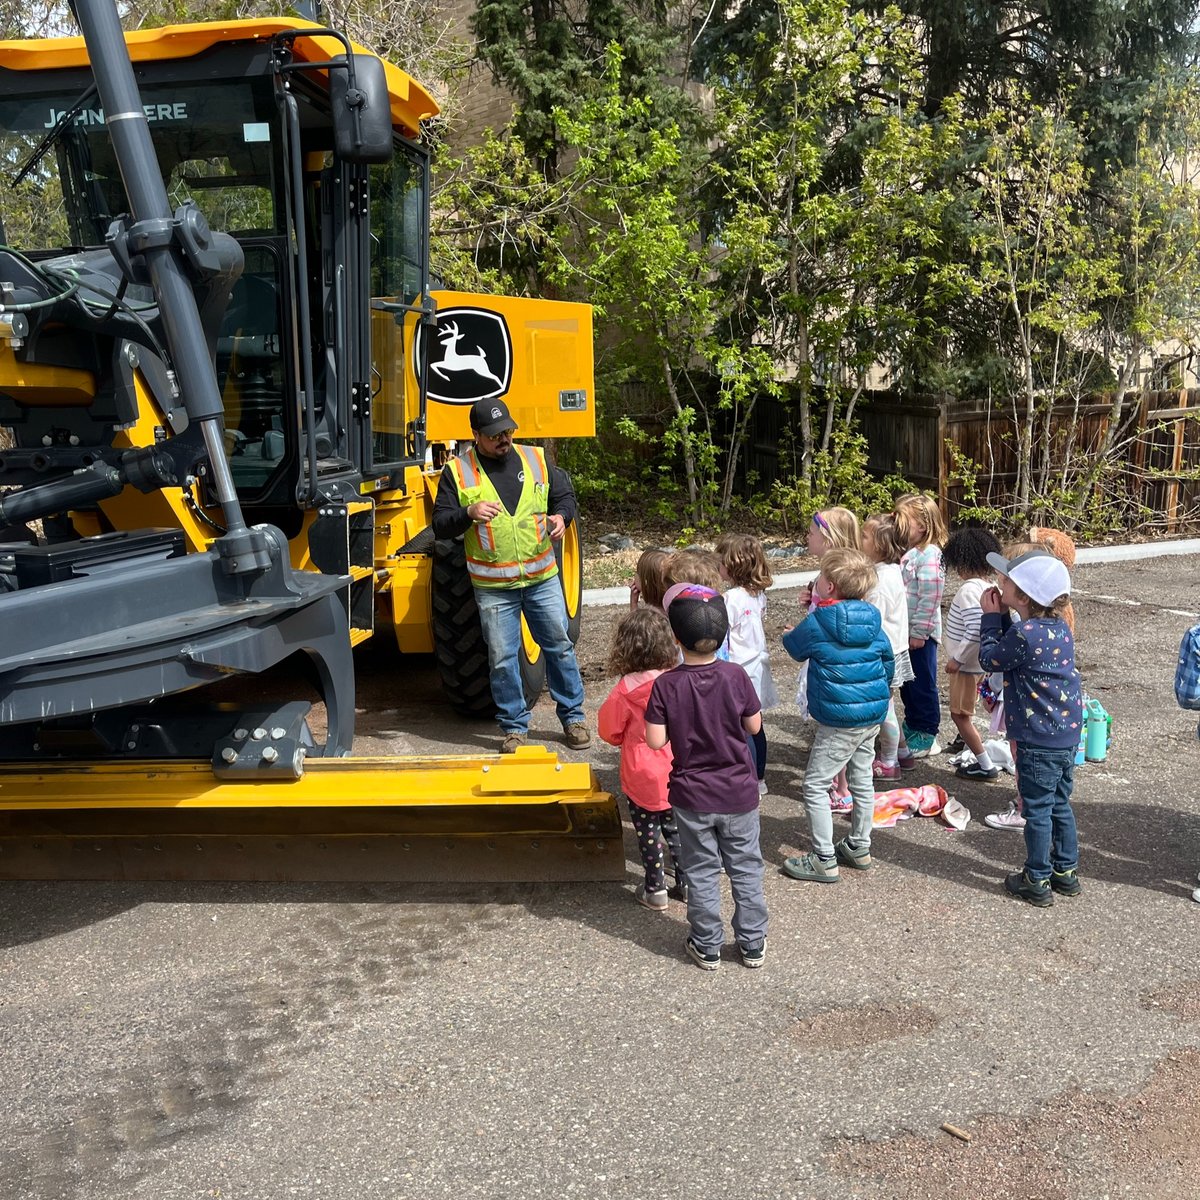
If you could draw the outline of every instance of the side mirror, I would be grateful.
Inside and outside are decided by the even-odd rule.
[[[393,157],[394,147],[389,96],[384,65],[377,56],[356,53],[353,57],[355,80],[352,89],[348,70],[334,68],[330,72],[330,92],[336,154],[344,161],[369,164],[389,162]]]

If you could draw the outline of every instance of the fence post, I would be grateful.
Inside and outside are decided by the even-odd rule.
[[[1175,421],[1171,466],[1171,470],[1174,476],[1168,483],[1166,505],[1167,531],[1171,533],[1176,532],[1178,525],[1178,516],[1180,485],[1178,476],[1182,469],[1185,425],[1185,418],[1177,417]],[[1189,406],[1189,394],[1186,388],[1178,391],[1178,407],[1183,410]]]

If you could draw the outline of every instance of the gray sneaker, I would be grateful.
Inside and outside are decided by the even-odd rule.
[[[873,864],[869,846],[857,847],[851,846],[848,838],[844,838],[835,844],[835,856],[841,864],[857,870],[868,870],[872,868]]]
[[[823,883],[838,883],[840,877],[836,858],[828,861],[821,859],[814,852],[803,856],[787,858],[781,868],[783,873],[793,879]]]
[[[668,907],[668,894],[666,890],[648,891],[645,885],[641,884],[635,888],[635,897],[640,905],[656,911],[665,912]]]

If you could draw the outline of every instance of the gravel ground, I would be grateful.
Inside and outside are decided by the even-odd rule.
[[[917,777],[949,785],[975,816],[963,834],[922,819],[876,835],[877,869],[821,889],[779,876],[777,863],[807,842],[797,797],[809,733],[788,704],[767,715],[771,754],[762,828],[772,926],[766,968],[747,972],[728,949],[720,972],[700,973],[682,956],[683,910],[653,915],[633,903],[635,845],[626,829],[626,884],[450,885],[0,884],[0,1196],[34,1200],[222,1198],[652,1197],[928,1197],[1194,1200],[1200,1189],[1200,910],[1188,897],[1200,864],[1200,750],[1193,718],[1175,708],[1171,691],[1176,645],[1200,604],[1194,560],[1163,559],[1077,569],[1080,662],[1089,688],[1115,716],[1111,758],[1080,770],[1076,793],[1085,895],[1042,912],[1005,898],[999,879],[1022,860],[1020,835],[985,828],[982,815],[1005,806],[1010,785],[963,783],[937,758]],[[426,752],[495,745],[492,728],[460,722],[437,699],[429,663],[364,650],[360,751]],[[610,685],[602,667],[618,610],[588,610],[580,649],[593,713]],[[796,615],[795,592],[772,592],[768,615],[772,637]],[[588,755],[607,786],[616,787],[615,753],[598,745]],[[557,723],[546,700],[535,711],[535,733],[552,742]],[[780,650],[773,665],[785,695],[795,672]],[[970,1133],[969,1144],[940,1130],[946,1122]]]

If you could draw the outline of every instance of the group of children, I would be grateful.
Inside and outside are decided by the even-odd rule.
[[[801,619],[783,633],[782,647],[802,665],[797,704],[817,724],[802,787],[813,850],[782,863],[783,874],[806,882],[837,883],[841,869],[870,870],[876,782],[896,781],[921,758],[939,753],[938,646],[945,642],[950,708],[960,745],[971,752],[958,774],[987,781],[1000,775],[972,721],[983,679],[1002,672],[1006,732],[1016,765],[1021,810],[1008,823],[1025,829],[1026,866],[1004,880],[1008,892],[1040,907],[1052,903],[1053,894],[1079,895],[1076,834],[1070,802],[1074,761],[1082,724],[1082,696],[1065,609],[1069,607],[1070,579],[1066,565],[1043,545],[1010,548],[1008,558],[988,531],[966,528],[949,537],[935,499],[914,492],[897,498],[893,511],[860,521],[844,507],[814,514],[807,547],[820,563],[819,576],[801,595]],[[646,907],[663,911],[672,897],[688,904],[687,954],[703,969],[717,969],[723,940],[718,873],[728,873],[734,900],[733,930],[743,964],[755,968],[764,961],[767,924],[758,836],[758,802],[765,791],[766,742],[761,713],[779,701],[770,669],[763,619],[771,576],[760,542],[750,535],[725,535],[713,553],[646,551],[631,589],[631,611],[618,623],[609,666],[622,677],[600,709],[600,736],[621,748],[621,779],[646,872],[635,896]],[[961,581],[943,628],[941,606],[947,566]],[[850,832],[835,843],[832,813],[849,812]],[[665,848],[675,875],[669,887]]]

